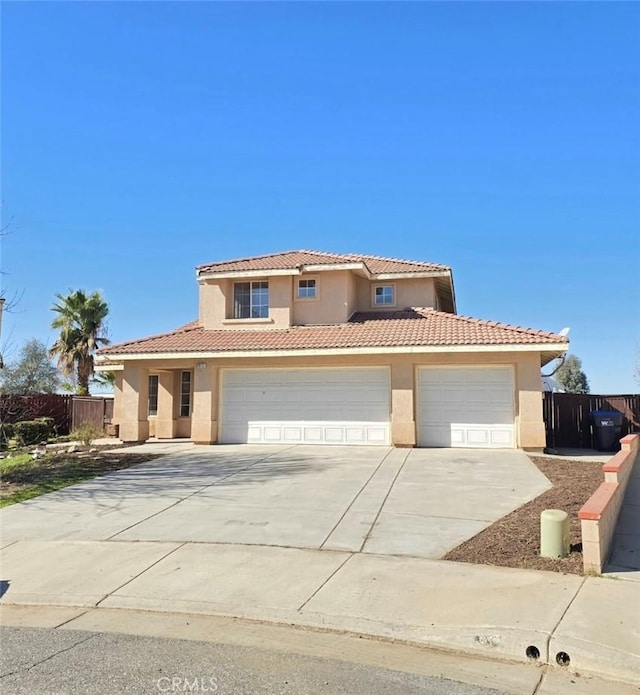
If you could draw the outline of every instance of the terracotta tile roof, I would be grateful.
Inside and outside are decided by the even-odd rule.
[[[110,346],[99,351],[99,355],[114,356],[121,354],[203,352],[211,353],[257,351],[302,350],[345,348],[421,346],[534,345],[569,343],[566,338],[558,334],[483,320],[427,309],[416,308],[402,311],[379,313],[359,313],[354,315],[348,323],[323,326],[301,326],[284,329],[252,330],[205,330],[195,321],[172,332],[135,341]]]
[[[356,262],[363,262],[372,274],[441,271],[449,271],[448,267],[440,264],[357,254],[337,254],[320,252],[308,250],[298,250],[201,265],[197,267],[198,273],[210,273],[235,271],[276,270],[293,270],[306,265],[333,265]]]

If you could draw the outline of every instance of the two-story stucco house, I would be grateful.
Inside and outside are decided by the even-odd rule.
[[[114,420],[119,423],[121,439],[131,443],[156,438],[190,437],[196,443],[288,443],[460,447],[518,447],[537,450],[545,446],[540,367],[568,350],[568,340],[561,335],[457,315],[451,268],[436,264],[359,255],[344,255],[307,251],[295,251],[198,266],[199,320],[168,333],[111,346],[98,352],[97,365],[117,372]]]

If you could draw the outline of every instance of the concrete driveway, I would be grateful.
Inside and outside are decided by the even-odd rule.
[[[0,536],[2,547],[18,540],[86,540],[200,542],[277,546],[437,558],[551,486],[523,452],[511,450],[397,449],[383,447],[231,446],[204,447],[187,444],[148,444],[131,451],[163,453],[167,456],[0,510]]]

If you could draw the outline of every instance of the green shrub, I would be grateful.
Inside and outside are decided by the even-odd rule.
[[[78,426],[72,431],[70,436],[72,440],[77,440],[86,445],[90,445],[92,441],[105,435],[104,429],[98,427],[94,424],[90,422],[85,422]]]
[[[45,416],[41,417],[35,418],[35,421],[42,422],[46,424],[49,430],[50,436],[55,436],[56,432],[55,419],[52,417],[46,417]]]
[[[0,427],[0,450],[6,450],[9,446],[10,441],[14,436],[13,423],[2,423]]]
[[[19,442],[23,446],[30,446],[35,444],[46,443],[49,437],[54,434],[52,424],[48,421],[52,418],[44,418],[36,420],[19,422],[13,424],[13,435]]]

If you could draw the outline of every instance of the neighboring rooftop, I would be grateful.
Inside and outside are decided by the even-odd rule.
[[[216,355],[228,353],[298,351],[370,348],[446,347],[513,346],[522,348],[539,346],[545,363],[565,350],[556,346],[568,344],[567,337],[558,334],[467,317],[429,309],[416,308],[407,310],[380,313],[366,312],[354,314],[348,323],[317,326],[297,326],[285,329],[253,330],[204,330],[196,321],[171,332],[134,341],[113,345],[98,351],[98,355],[117,359],[118,355],[174,353],[192,353]],[[549,346],[548,352],[543,349],[545,345]]]

